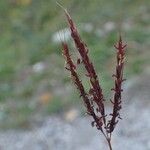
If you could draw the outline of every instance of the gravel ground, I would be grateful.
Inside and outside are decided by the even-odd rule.
[[[107,150],[108,148],[103,137],[96,129],[91,127],[90,124],[89,118],[85,117],[81,118],[78,117],[72,121],[68,122],[61,118],[55,117],[49,117],[39,126],[34,127],[31,131],[15,130],[9,130],[4,132],[0,132],[0,150]],[[112,141],[114,150],[150,150],[150,117],[149,119],[150,111],[150,76],[144,76],[144,75],[131,81],[127,81],[125,93],[128,95],[123,99],[127,102],[124,104],[124,108],[122,111],[122,116],[123,120],[119,122],[119,123],[114,133]]]

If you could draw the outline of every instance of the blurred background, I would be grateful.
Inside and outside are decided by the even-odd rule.
[[[91,129],[89,119],[86,120],[84,107],[69,77],[69,73],[64,68],[64,60],[61,53],[61,40],[65,39],[70,46],[72,54],[76,55],[75,49],[71,39],[63,10],[57,5],[55,0],[0,0],[0,149],[5,150],[20,150],[30,148],[33,150],[72,150],[90,150],[100,148],[96,145],[100,142],[98,138],[94,138],[96,134],[96,129]],[[127,104],[128,113],[131,118],[127,121],[135,123],[133,117],[143,124],[149,124],[149,122],[143,123],[142,122],[147,121],[149,112],[144,106],[148,106],[150,97],[149,91],[150,89],[150,24],[150,0],[115,0],[111,1],[101,0],[58,0],[69,12],[76,23],[80,32],[82,38],[87,44],[90,50],[89,54],[100,77],[102,87],[105,94],[105,98],[109,100],[111,94],[110,90],[113,86],[113,81],[111,76],[114,72],[115,64],[115,50],[113,46],[117,41],[120,30],[124,41],[128,45],[125,71],[125,77],[127,81],[124,87],[126,95],[125,98],[129,104],[131,99],[140,99],[131,102],[134,106],[130,109]],[[78,140],[74,146],[68,140],[73,137],[78,139],[79,135],[75,135],[72,131],[77,132],[87,126],[87,130],[81,135],[85,138],[84,134],[90,134],[93,139],[91,146],[85,144],[89,139],[82,141]],[[146,111],[145,119],[139,121],[139,116],[134,116],[140,108],[141,111],[143,107]],[[150,141],[147,141],[149,147],[138,147],[132,149],[146,150],[150,149]],[[86,87],[89,84],[83,74],[81,77]],[[143,126],[143,132],[150,128]],[[123,130],[118,133],[126,135]],[[39,136],[39,140],[34,138]],[[134,146],[137,144],[129,143]],[[145,99],[144,103],[140,101]],[[130,135],[136,135],[136,132]],[[61,136],[66,134],[66,137]],[[18,138],[21,139],[19,143]]]

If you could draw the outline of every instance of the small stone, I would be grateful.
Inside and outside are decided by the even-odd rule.
[[[74,109],[72,109],[65,113],[65,117],[64,115],[66,121],[71,122],[77,118],[79,114],[78,110]]]

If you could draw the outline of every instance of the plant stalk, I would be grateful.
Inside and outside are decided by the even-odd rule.
[[[108,145],[110,150],[112,150],[111,139],[109,138],[107,138]]]

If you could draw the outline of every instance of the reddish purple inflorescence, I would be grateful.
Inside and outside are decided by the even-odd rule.
[[[111,116],[109,120],[106,119],[105,109],[104,104],[104,99],[102,90],[94,67],[93,64],[89,58],[88,53],[88,49],[86,45],[81,39],[76,27],[72,19],[67,11],[65,10],[66,17],[70,28],[71,36],[75,44],[76,48],[79,53],[81,58],[77,60],[77,64],[81,63],[82,62],[86,70],[86,71],[85,75],[89,78],[90,84],[91,85],[88,92],[86,92],[83,85],[81,79],[80,81],[79,76],[77,73],[76,67],[77,67],[73,61],[69,52],[69,49],[67,44],[63,42],[62,44],[63,50],[63,54],[66,61],[66,69],[70,72],[72,79],[73,82],[76,86],[79,91],[84,103],[87,110],[87,114],[88,114],[93,117],[93,119],[92,126],[96,126],[98,130],[100,130],[103,134],[107,140],[110,148],[111,150],[111,135],[120,117],[120,111],[122,103],[121,102],[122,84],[123,80],[124,81],[123,77],[123,73],[125,56],[125,51],[126,45],[124,45],[122,41],[121,36],[118,42],[114,47],[116,48],[117,52],[117,61],[115,74],[113,76],[115,81],[115,85],[113,89],[114,93],[113,101],[112,99],[111,102],[113,105],[113,110],[111,114],[109,115]]]

